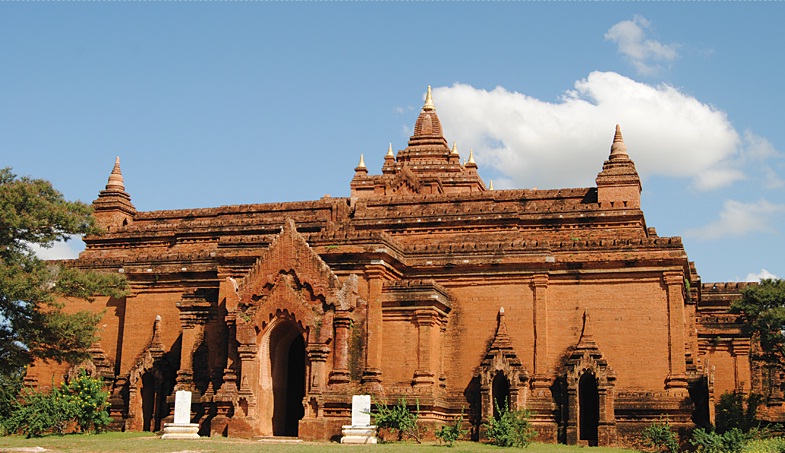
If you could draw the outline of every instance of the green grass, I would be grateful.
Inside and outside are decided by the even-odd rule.
[[[203,438],[199,440],[162,440],[156,434],[135,432],[121,433],[114,432],[95,435],[73,435],[59,436],[51,435],[40,438],[28,439],[18,436],[0,437],[0,452],[6,452],[12,449],[29,449],[40,447],[52,452],[162,452],[177,453],[225,452],[238,453],[253,452],[257,453],[288,452],[322,453],[356,451],[364,451],[370,448],[380,453],[427,452],[435,453],[478,452],[491,452],[500,453],[516,451],[543,453],[565,453],[582,451],[588,453],[613,453],[632,452],[636,450],[629,450],[599,447],[589,449],[562,445],[540,444],[532,444],[527,450],[502,448],[473,442],[458,442],[452,448],[432,443],[420,445],[409,443],[395,443],[372,446],[353,446],[334,443],[314,443],[306,442],[295,444],[272,444],[233,438]]]

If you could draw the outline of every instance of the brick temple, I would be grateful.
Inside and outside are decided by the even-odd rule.
[[[350,420],[352,395],[369,393],[375,401],[419,403],[422,421],[433,429],[464,413],[478,439],[482,422],[494,416],[495,405],[528,409],[541,441],[596,445],[624,444],[652,422],[667,418],[673,426],[702,426],[712,421],[714,402],[725,391],[766,393],[765,418],[782,421],[780,376],[750,359],[751,344],[727,310],[743,283],[702,283],[679,237],[660,237],[647,225],[640,207],[641,182],[617,125],[606,162],[597,162],[596,188],[495,190],[481,179],[472,152],[463,163],[456,147],[446,140],[429,90],[407,146],[394,153],[391,145],[379,174],[370,174],[361,157],[350,183],[351,197],[199,209],[137,212],[125,188],[118,157],[107,184],[93,203],[95,218],[106,233],[85,238],[86,248],[72,264],[81,268],[124,273],[132,290],[126,298],[101,298],[92,304],[69,301],[69,308],[104,312],[99,341],[91,347],[92,360],[81,365],[102,376],[111,395],[111,413],[116,429],[157,431],[172,413],[175,390],[193,391],[193,422],[201,424],[201,435],[256,436],[297,436],[303,439],[335,439]],[[75,369],[39,362],[28,372],[28,382],[45,385]]]

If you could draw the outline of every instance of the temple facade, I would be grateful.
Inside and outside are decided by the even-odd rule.
[[[80,365],[103,377],[111,398],[111,414],[116,429],[157,431],[172,413],[174,390],[193,391],[192,421],[201,425],[201,435],[256,436],[297,436],[304,439],[334,439],[350,421],[352,394],[370,394],[376,402],[419,404],[421,422],[435,428],[464,413],[476,440],[497,406],[528,409],[540,440],[585,445],[626,444],[651,422],[667,418],[675,427],[710,424],[716,398],[725,391],[768,392],[767,418],[782,421],[782,395],[766,390],[777,376],[750,360],[751,343],[727,309],[743,284],[703,284],[678,237],[660,237],[646,223],[640,207],[641,183],[617,125],[606,162],[599,162],[595,188],[495,190],[480,178],[472,152],[463,163],[457,149],[446,141],[429,91],[406,147],[394,153],[391,145],[379,174],[370,174],[361,158],[350,183],[351,197],[311,201],[148,212],[136,211],[126,190],[118,159],[105,187],[93,204],[95,217],[105,233],[85,238],[86,248],[71,266],[125,274],[132,290],[125,298],[102,298],[92,304],[70,301],[69,309],[103,311],[99,342],[92,346],[92,360]],[[45,385],[75,369],[39,362],[29,369],[28,382]]]

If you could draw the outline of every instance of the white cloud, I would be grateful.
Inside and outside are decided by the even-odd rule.
[[[433,97],[449,142],[456,140],[463,154],[472,147],[481,170],[489,167],[502,177],[493,177],[497,188],[524,187],[550,188],[592,186],[604,160],[608,157],[615,124],[620,123],[629,153],[641,177],[656,175],[689,179],[699,191],[720,188],[745,177],[738,163],[743,140],[723,112],[665,84],[654,86],[638,82],[613,72],[592,72],[586,79],[580,80],[556,102],[547,102],[500,87],[488,91],[461,84],[433,89]]]
[[[647,38],[647,32],[652,30],[650,22],[640,15],[635,15],[632,20],[622,21],[612,26],[605,35],[605,39],[613,42],[618,46],[618,51],[628,59],[640,74],[647,75],[657,74],[667,64],[678,58],[677,45],[673,44],[663,44],[655,40]]]
[[[747,274],[747,275],[743,281],[748,282],[758,282],[764,279],[778,279],[779,277],[771,273],[765,269],[761,269],[761,271],[757,273],[751,273]]]
[[[756,232],[770,232],[775,230],[772,224],[776,215],[785,212],[785,204],[776,204],[763,200],[752,203],[745,203],[733,200],[726,200],[723,205],[723,209],[720,213],[720,219],[703,227],[686,231],[683,236],[692,237],[701,240],[710,240],[732,236],[741,236]]]
[[[74,236],[67,242],[55,242],[51,248],[44,248],[35,244],[30,245],[32,249],[38,258],[46,260],[76,259],[81,251],[84,250],[84,244],[79,236]]]

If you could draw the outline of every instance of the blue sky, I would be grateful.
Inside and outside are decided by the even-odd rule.
[[[13,167],[17,174],[49,179],[69,198],[90,202],[103,189],[116,155],[120,156],[127,190],[138,210],[208,207],[233,204],[317,199],[325,194],[348,197],[350,178],[362,152],[371,173],[379,173],[389,142],[396,151],[405,147],[428,85],[433,85],[434,100],[449,142],[457,141],[462,157],[472,148],[486,182],[492,178],[496,188],[590,187],[607,156],[616,122],[621,125],[628,151],[643,179],[642,202],[647,221],[662,236],[681,236],[704,282],[753,279],[761,275],[785,276],[785,200],[785,104],[784,3],[560,2],[207,3],[0,3],[0,165]],[[72,256],[80,248],[74,241],[50,251],[45,256]]]

